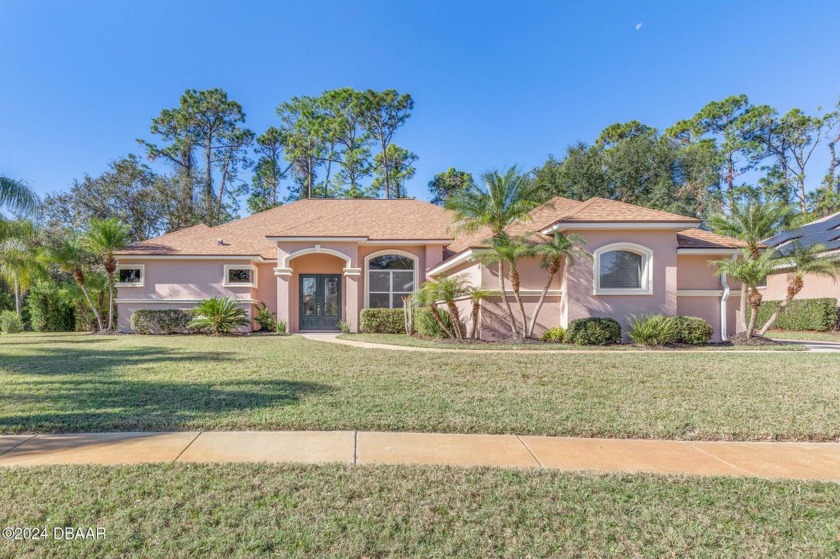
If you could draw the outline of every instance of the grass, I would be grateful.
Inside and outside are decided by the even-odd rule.
[[[785,340],[823,341],[840,343],[840,331],[830,332],[801,331],[770,330],[767,336],[772,339]]]
[[[384,430],[433,432],[544,434],[548,435],[730,440],[840,440],[840,378],[835,355],[803,352],[757,353],[599,353],[540,354],[418,353],[362,349],[308,340],[298,337],[111,336],[44,334],[0,336],[0,433],[244,429]]]
[[[141,557],[145,558],[234,557],[477,557],[828,557],[840,554],[840,484],[808,482],[774,482],[756,479],[667,477],[644,475],[591,475],[554,472],[393,466],[366,467],[334,465],[312,466],[255,464],[217,465],[170,464],[116,467],[62,466],[0,470],[0,511],[5,526],[98,526],[106,529],[105,541],[0,541],[0,555],[7,557]]]
[[[444,340],[436,340],[402,334],[339,334],[338,338],[347,340],[392,345],[412,347],[467,350],[551,350],[555,351],[570,350],[615,351],[672,351],[676,350],[689,351],[764,350],[789,351],[805,351],[802,347],[788,345],[776,346],[740,346],[718,345],[693,346],[683,345],[676,347],[646,347],[629,344],[602,346],[584,346],[560,343],[546,343],[534,341],[521,343],[501,342],[480,342],[460,343]]]

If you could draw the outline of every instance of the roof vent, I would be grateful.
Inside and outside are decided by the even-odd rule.
[[[221,238],[217,238],[216,242],[218,246],[223,246],[224,244],[224,240]]]

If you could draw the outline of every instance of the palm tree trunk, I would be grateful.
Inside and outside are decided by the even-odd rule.
[[[741,330],[745,332],[747,329],[747,309],[748,289],[746,285],[742,283],[741,290],[740,310],[740,314]]]
[[[109,332],[113,330],[114,306],[114,294],[115,290],[114,279],[114,273],[108,273],[109,287],[109,309],[108,324],[107,329]]]
[[[523,340],[526,336],[527,318],[522,299],[520,295],[520,285],[518,271],[514,268],[511,269],[511,281],[515,299],[519,308],[522,321],[522,325],[520,333]]]
[[[507,299],[504,277],[504,267],[502,262],[498,262],[499,274],[500,294],[508,315],[510,323],[512,335],[512,338],[516,339],[518,335],[515,318],[509,302]]]
[[[527,338],[532,338],[538,316],[546,298],[549,289],[555,275],[555,272],[550,271],[542,292],[536,306],[526,333]]]
[[[464,338],[463,325],[460,319],[460,314],[457,306],[454,301],[447,301],[446,303],[449,310],[450,316],[451,316],[456,339],[460,341]]]
[[[480,306],[480,300],[474,300],[472,306],[472,339],[480,339],[479,332]]]
[[[778,306],[758,333],[759,336],[764,336],[768,330],[772,327],[780,315],[792,301],[802,288],[801,279],[798,283],[796,278],[792,278],[789,283],[785,299]]]
[[[21,309],[21,303],[20,288],[19,283],[17,278],[17,274],[15,274],[14,279],[14,290],[15,296],[16,314],[20,317],[22,312]]]
[[[752,289],[749,295],[749,304],[751,312],[746,334],[748,339],[755,335],[755,328],[762,297],[760,293],[756,290]]]
[[[429,307],[430,311],[434,319],[441,329],[446,333],[449,338],[453,338],[455,337],[452,331],[447,327],[443,321],[439,311],[434,301]]]
[[[103,325],[101,316],[98,310],[91,300],[89,293],[84,283],[77,280],[77,284],[78,284],[89,306],[93,313],[97,323],[99,332],[103,330]]]

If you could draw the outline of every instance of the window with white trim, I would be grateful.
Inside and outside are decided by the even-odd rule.
[[[626,243],[617,243],[600,248],[595,251],[594,274],[595,283],[594,294],[639,295],[652,294],[651,266],[652,251],[643,246]]]
[[[119,287],[142,287],[144,284],[144,265],[121,265],[117,267],[115,277],[116,275],[116,285]]]
[[[412,258],[397,254],[388,254],[371,258],[368,262],[368,308],[401,308],[405,305],[402,298],[415,292],[415,262]]]
[[[231,265],[224,266],[224,278],[223,285],[227,287],[257,287],[257,269],[253,266]]]

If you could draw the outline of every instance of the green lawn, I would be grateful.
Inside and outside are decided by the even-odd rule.
[[[720,345],[665,347],[653,347],[647,348],[629,344],[602,346],[583,346],[559,343],[528,342],[522,343],[499,342],[485,343],[476,342],[460,343],[444,340],[436,340],[401,334],[342,334],[337,337],[346,340],[412,347],[467,350],[565,350],[622,351],[672,351],[676,350],[687,351],[768,350],[785,351],[805,351],[802,347],[790,345],[768,346],[742,346]]]
[[[479,352],[440,354],[361,349],[291,337],[117,336],[31,334],[0,337],[0,433],[151,430],[248,429],[382,430],[744,440],[840,440],[840,383],[836,355],[795,352],[737,354],[724,352],[666,353],[483,354]]]
[[[770,330],[767,336],[773,339],[786,340],[824,341],[840,343],[840,332],[825,332],[803,331]]]
[[[0,511],[4,526],[63,526],[106,528],[105,541],[0,541],[0,557],[132,557],[155,558],[232,557],[454,557],[477,558],[508,557],[836,557],[840,552],[840,484],[808,482],[772,482],[758,479],[687,478],[641,475],[591,475],[554,472],[390,466],[204,465],[170,464],[116,467],[74,466],[0,469]]]

